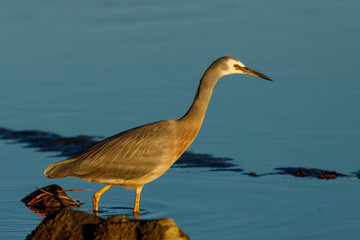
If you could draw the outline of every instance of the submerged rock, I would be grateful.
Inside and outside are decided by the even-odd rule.
[[[66,239],[71,240],[94,239],[98,240],[103,239],[116,239],[139,240],[151,239],[170,240],[185,240],[190,239],[175,223],[172,219],[167,218],[156,220],[138,220],[126,218],[125,216],[113,216],[104,220],[94,215],[85,212],[66,209],[62,209],[46,217],[40,224],[31,234],[27,236],[27,239],[32,240],[51,240]]]

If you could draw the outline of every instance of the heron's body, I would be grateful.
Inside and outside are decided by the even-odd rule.
[[[193,141],[197,135],[201,127],[213,89],[218,79],[224,75],[235,73],[249,74],[272,80],[263,75],[245,67],[241,62],[231,57],[222,57],[213,63],[204,74],[201,80],[194,100],[192,105],[186,114],[181,118],[177,120],[165,120],[145,125],[128,130],[108,138],[100,142],[76,156],[72,158],[56,163],[48,167],[45,171],[45,175],[50,178],[59,178],[69,176],[77,177],[88,181],[109,184],[98,192],[94,194],[93,205],[94,203],[94,212],[98,210],[98,202],[101,194],[113,185],[121,185],[127,188],[131,188],[136,189],[137,193],[135,202],[134,213],[138,212],[140,193],[144,184],[154,180],[166,172],[176,160],[180,157]]]
[[[116,185],[121,185],[130,188],[137,188],[157,178],[165,172],[183,153],[195,138],[198,131],[196,127],[192,129],[188,126],[181,124],[182,120],[164,120],[131,129],[108,138],[100,142],[87,150],[72,158],[53,164],[51,172],[47,173],[48,178],[58,177],[72,176],[81,178],[88,181]]]

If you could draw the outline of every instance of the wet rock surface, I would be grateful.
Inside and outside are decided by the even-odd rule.
[[[35,240],[48,239],[46,240],[59,239],[77,240],[108,239],[146,240],[151,239],[173,240],[182,239],[180,240],[190,239],[175,223],[172,219],[167,218],[156,220],[138,220],[127,218],[124,216],[113,216],[106,219],[105,220],[91,214],[85,212],[68,209],[63,209],[53,213],[45,218],[40,224],[26,239]]]

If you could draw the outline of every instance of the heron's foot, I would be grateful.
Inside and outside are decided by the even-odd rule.
[[[134,219],[139,220],[139,211],[135,212],[137,211],[133,211]]]
[[[93,210],[93,215],[97,216],[98,218],[98,211]]]

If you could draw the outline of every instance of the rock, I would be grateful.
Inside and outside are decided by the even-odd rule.
[[[92,239],[96,227],[101,221],[101,219],[91,214],[85,212],[68,209],[63,209],[56,211],[46,217],[40,224],[26,239],[40,239],[57,240],[66,239],[71,240]]]
[[[46,217],[40,225],[26,238],[32,240],[34,239],[39,240],[43,239],[52,240],[64,239],[73,240],[92,239],[96,240],[115,239],[137,240],[158,239],[163,240],[172,239],[176,240],[181,239],[181,240],[190,239],[182,230],[178,228],[174,221],[170,218],[166,218],[157,220],[138,220],[127,218],[121,215],[109,217],[104,220],[94,215],[81,211],[77,211],[69,209],[61,209]]]
[[[95,235],[94,239],[98,240],[105,239],[135,239],[133,240],[142,239],[142,240],[149,239],[190,239],[182,230],[178,228],[173,219],[167,218],[156,220],[136,220],[127,218],[123,216],[114,216],[108,218],[100,224]]]

